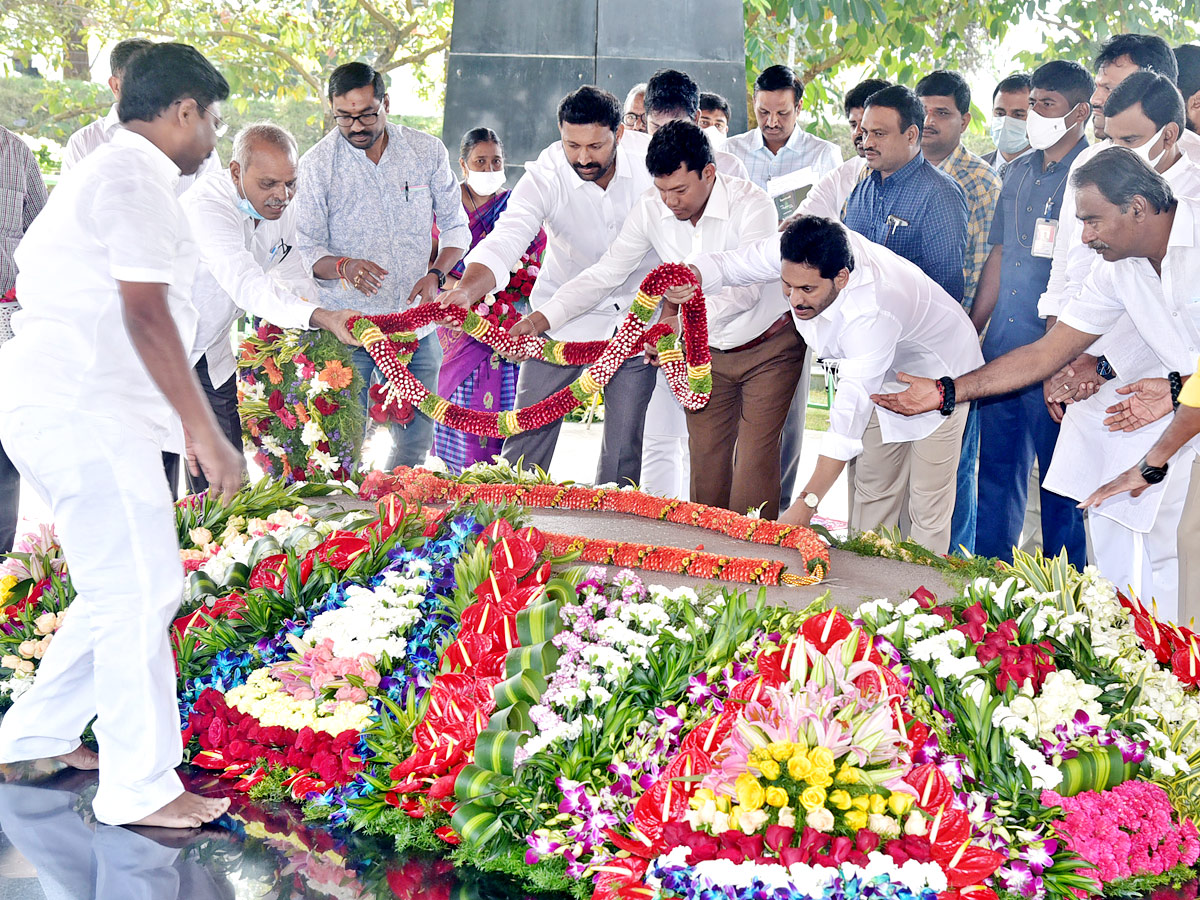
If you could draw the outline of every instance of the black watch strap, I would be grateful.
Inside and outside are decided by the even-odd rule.
[[[954,413],[956,402],[956,395],[954,379],[948,376],[944,376],[938,379],[938,383],[941,388],[941,403],[939,410],[941,415],[947,417]]]
[[[1171,397],[1173,407],[1176,411],[1180,404],[1179,398],[1183,387],[1183,382],[1182,377],[1179,372],[1173,371],[1168,374],[1168,379],[1170,387]]]
[[[430,267],[428,271],[429,274],[433,274],[437,276],[439,290],[444,287],[447,276],[443,271],[435,267]]]
[[[1138,467],[1142,477],[1148,484],[1157,484],[1163,481],[1166,476],[1168,469],[1168,464],[1165,463],[1161,466],[1154,466],[1148,463],[1144,456],[1138,463]]]

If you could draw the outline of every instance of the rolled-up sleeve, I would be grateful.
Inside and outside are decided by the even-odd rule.
[[[491,232],[470,251],[465,260],[465,265],[480,264],[491,270],[497,290],[503,289],[510,280],[512,268],[520,259],[539,232],[552,206],[551,188],[549,182],[535,168],[530,167],[517,183],[510,196],[506,207]]]
[[[430,177],[433,206],[439,232],[438,241],[440,248],[451,247],[465,250],[470,247],[472,237],[467,216],[463,207],[461,189],[451,170],[447,151],[439,142],[436,149],[437,157],[434,171]]]
[[[321,164],[311,151],[300,159],[298,179],[299,185],[295,199],[297,228],[297,250],[307,272],[312,273],[314,265],[321,259],[332,254],[329,249],[330,239],[325,175],[327,167]]]
[[[712,294],[726,287],[739,287],[779,280],[781,271],[780,236],[776,233],[733,250],[699,255],[688,261],[700,271],[702,286],[706,294]]]
[[[127,282],[173,284],[175,277],[175,259],[180,238],[175,194],[159,180],[148,179],[131,174],[126,177],[106,179],[96,187],[91,210],[91,217],[95,232],[108,245],[109,273],[115,280]]]
[[[870,395],[879,392],[893,364],[896,349],[902,330],[898,320],[883,310],[876,309],[870,313],[847,321],[839,339],[843,355],[838,364],[838,386],[830,413],[830,427],[822,439],[820,454],[838,460],[849,460],[859,455],[863,448],[862,439],[875,407]]]

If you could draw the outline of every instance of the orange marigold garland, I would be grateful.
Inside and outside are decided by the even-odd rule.
[[[799,551],[806,561],[807,574],[797,575],[786,572],[784,563],[767,559],[722,556],[708,552],[566,535],[546,535],[554,540],[555,556],[577,550],[584,562],[633,566],[649,570],[755,584],[801,586],[820,582],[830,567],[829,547],[811,529],[743,516],[735,512],[686,501],[658,497],[637,491],[542,483],[475,483],[450,479],[427,470],[400,466],[393,473],[373,472],[366,477],[359,496],[373,501],[393,492],[408,503],[513,503],[528,507],[610,512],[691,525],[741,540]]]
[[[558,420],[602,390],[625,360],[640,353],[648,341],[656,345],[670,387],[685,409],[698,410],[706,405],[712,389],[711,363],[704,298],[695,277],[686,265],[662,263],[646,276],[621,327],[610,341],[566,343],[532,336],[513,337],[503,328],[495,325],[472,311],[427,302],[401,313],[350,319],[349,325],[389,381],[391,391],[429,417],[450,428],[486,437],[507,437]],[[406,368],[417,347],[416,330],[447,318],[464,332],[509,358],[538,358],[557,365],[588,366],[573,383],[532,406],[498,413],[462,408],[432,393]],[[696,285],[693,297],[682,305],[680,312],[686,350],[681,349],[676,334],[664,324],[648,327],[666,289],[680,285]]]

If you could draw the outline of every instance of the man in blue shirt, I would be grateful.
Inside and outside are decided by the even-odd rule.
[[[1095,85],[1085,68],[1072,61],[1051,61],[1033,72],[1028,136],[1035,151],[1012,162],[993,221],[990,238],[993,245],[984,268],[972,318],[980,331],[992,316],[983,345],[984,359],[990,361],[1016,348],[1032,343],[1045,335],[1045,322],[1038,316],[1037,303],[1049,280],[1055,229],[1070,224],[1057,222],[1071,164],[1088,144],[1084,134],[1090,114],[1089,98]],[[1047,414],[1040,384],[979,402],[981,426],[976,553],[1011,560],[1012,547],[1019,542],[1026,504],[1029,473],[1036,456],[1042,474],[1048,471],[1060,427]],[[1082,566],[1086,559],[1083,519],[1073,500],[1041,489],[1041,522],[1046,553],[1053,556],[1065,548],[1073,565]]]
[[[854,231],[912,261],[960,303],[964,295],[963,263],[968,241],[968,209],[964,192],[956,181],[929,163],[920,151],[926,110],[912,89],[897,85],[878,91],[867,100],[862,122],[864,155],[871,174],[859,182],[847,201],[844,222]]]

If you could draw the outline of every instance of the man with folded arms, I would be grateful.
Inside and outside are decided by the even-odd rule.
[[[712,348],[713,391],[704,409],[687,412],[692,501],[742,512],[762,507],[764,516],[777,517],[780,491],[779,438],[787,410],[802,369],[806,348],[790,324],[784,299],[768,284],[760,283],[706,293],[709,339]],[[645,159],[655,186],[636,203],[619,234],[599,261],[568,282],[530,317],[535,328],[557,328],[589,310],[630,275],[651,249],[663,260],[683,260],[696,253],[735,249],[743,243],[772,235],[777,227],[774,206],[764,191],[750,182],[717,173],[709,139],[695,123],[676,120],[657,128]],[[681,301],[691,296],[691,288],[669,290],[667,300]]]
[[[874,408],[871,397],[886,384],[897,384],[897,371],[964,373],[983,362],[975,331],[961,305],[915,265],[829,219],[807,216],[792,223],[781,235],[762,239],[740,250],[699,256],[694,262],[706,292],[780,277],[797,330],[818,356],[839,363],[839,388],[830,412],[830,429],[823,437],[822,452],[799,500],[779,521],[806,525],[850,459],[856,458],[853,515],[860,528],[897,527],[906,499],[911,520],[911,538],[940,554],[948,551],[955,494],[955,479],[968,405],[947,408],[945,417],[932,413],[912,419]]]
[[[1041,339],[1004,354],[978,370],[961,377],[944,372],[941,378],[901,376],[910,386],[902,393],[881,394],[875,399],[882,407],[903,415],[925,414],[959,402],[1007,393],[1046,378],[1079,355],[1101,335],[1116,327],[1125,314],[1168,375],[1140,381],[1137,396],[1122,403],[1110,419],[1111,426],[1127,430],[1139,428],[1170,414],[1179,401],[1182,385],[1200,357],[1200,308],[1192,301],[1200,272],[1200,201],[1176,197],[1166,179],[1136,154],[1124,148],[1109,147],[1075,170],[1070,179],[1076,191],[1076,215],[1083,224],[1082,240],[1101,256],[1078,293],[1061,311],[1055,324]],[[1189,596],[1181,567],[1179,607],[1159,605],[1165,617],[1188,616],[1200,608],[1200,597]],[[1179,527],[1179,559],[1197,558],[1196,533]],[[1186,447],[1169,465],[1190,466],[1196,454]],[[1166,466],[1143,469],[1149,480],[1165,481]]]

